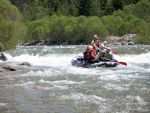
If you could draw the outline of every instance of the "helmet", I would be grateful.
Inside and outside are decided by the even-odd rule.
[[[87,46],[85,51],[87,52],[93,49],[93,46],[89,46],[91,45]]]
[[[108,46],[107,50],[111,50],[110,46],[109,48]]]
[[[105,44],[107,44],[107,41],[102,42]]]
[[[98,37],[96,36],[98,35],[94,35],[94,38]]]
[[[88,50],[92,50],[93,48],[93,46],[88,46],[88,48],[87,46]]]

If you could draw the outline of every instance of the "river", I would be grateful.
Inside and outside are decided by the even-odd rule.
[[[3,52],[8,58],[7,62],[0,61],[0,66],[7,65],[13,67],[17,70],[13,72],[1,72],[0,75],[1,78],[0,83],[0,112],[3,113],[149,113],[150,111],[150,45],[119,46],[112,46],[112,49],[118,52],[120,54],[113,56],[119,61],[126,62],[129,66],[120,65],[116,67],[110,68],[103,67],[93,68],[89,68],[75,67],[71,65],[71,59],[76,56],[80,56],[85,49],[85,45],[74,45],[70,46],[33,46],[27,47],[19,46],[14,49]],[[24,62],[29,62],[33,66],[19,66],[18,64]]]

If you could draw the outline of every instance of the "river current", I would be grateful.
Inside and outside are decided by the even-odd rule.
[[[3,113],[149,113],[150,111],[150,45],[119,46],[112,46],[112,49],[118,52],[120,54],[113,56],[119,61],[126,62],[128,66],[121,65],[121,64],[116,67],[110,68],[103,67],[93,68],[89,68],[75,67],[71,65],[71,60],[76,56],[81,56],[86,46],[84,45],[74,45],[70,46],[33,46],[27,47],[19,46],[14,49],[3,52],[7,56],[8,60],[4,62],[0,60],[0,66],[9,65],[17,70],[13,72],[1,72],[0,75],[1,79],[0,80],[0,112]],[[19,66],[18,64],[24,62],[29,62],[33,66]]]

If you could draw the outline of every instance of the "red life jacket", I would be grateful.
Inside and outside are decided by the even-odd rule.
[[[96,56],[96,52],[94,48],[93,50],[90,51],[89,54],[88,58],[94,58],[92,55]]]

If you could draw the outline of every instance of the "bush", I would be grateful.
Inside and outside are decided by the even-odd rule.
[[[25,38],[26,32],[26,26],[25,26],[20,22],[21,16],[19,11],[13,4],[12,6],[8,0],[1,0],[0,5],[0,10],[1,14],[0,19],[0,38],[1,46],[2,44],[1,50],[9,49],[15,47],[16,44],[21,43],[24,38]]]

